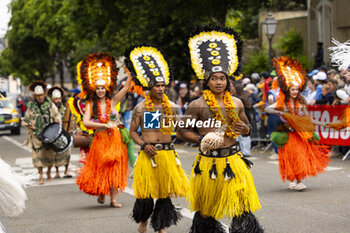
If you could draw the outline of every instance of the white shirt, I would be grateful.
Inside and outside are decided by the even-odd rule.
[[[308,104],[310,104],[310,101],[313,100],[316,94],[316,90],[312,91],[310,90],[307,95],[306,98],[307,105]]]

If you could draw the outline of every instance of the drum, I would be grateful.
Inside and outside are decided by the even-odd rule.
[[[41,136],[42,141],[46,144],[56,152],[60,154],[66,152],[71,146],[73,142],[73,137],[66,132],[63,128],[61,124],[57,123],[51,123],[43,129]]]

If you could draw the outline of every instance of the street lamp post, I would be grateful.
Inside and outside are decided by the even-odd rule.
[[[263,25],[265,32],[266,36],[267,34],[269,45],[269,72],[273,71],[272,70],[272,39],[275,34],[276,30],[277,22],[274,17],[273,17],[271,13],[269,13]]]

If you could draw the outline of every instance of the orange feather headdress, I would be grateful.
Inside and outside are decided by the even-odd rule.
[[[106,53],[99,53],[95,54],[91,54],[84,58],[81,63],[78,64],[80,77],[83,90],[91,94],[95,91],[97,86],[104,86],[108,92],[113,92],[116,86],[117,82],[116,77],[118,73],[118,68],[114,57]]]
[[[281,57],[273,59],[273,63],[276,73],[278,77],[278,83],[281,91],[277,99],[277,107],[282,109],[285,99],[285,95],[289,90],[290,86],[298,86],[299,91],[303,91],[306,85],[306,73],[301,64],[296,60],[287,57],[281,56]]]

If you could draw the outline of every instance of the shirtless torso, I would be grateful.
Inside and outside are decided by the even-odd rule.
[[[144,124],[143,126],[144,118],[143,113],[147,110],[145,105],[145,101],[142,101],[142,102],[135,106],[135,107],[132,114],[132,121],[130,127],[130,134],[132,134],[132,137],[137,144],[141,145],[145,142],[152,143],[170,143],[172,139],[171,140],[171,135],[165,134],[159,129],[144,129]],[[159,110],[163,117],[164,113],[164,109],[162,105],[160,104],[154,104],[155,111]],[[175,114],[176,109],[175,108],[175,104],[172,102],[170,102],[172,108],[172,112]],[[141,127],[141,131],[142,139],[138,136],[137,131],[139,127]]]
[[[244,107],[241,101],[235,97],[231,97],[236,107],[237,112],[242,123],[238,123],[232,124],[232,120],[228,116],[227,112],[226,112],[223,100],[219,98],[218,103],[222,112],[222,113],[228,124],[236,133],[241,134],[245,134],[249,132],[249,122],[246,116],[244,111]],[[214,118],[214,116],[205,100],[202,97],[192,102],[191,102],[185,114],[189,118],[204,121],[210,118]],[[216,128],[207,127],[209,128],[201,127],[203,128],[197,128],[199,135],[192,130],[194,129],[188,128],[179,128],[177,132],[177,136],[180,139],[185,141],[196,142],[198,143],[201,135],[205,135],[216,130]],[[236,143],[236,139],[230,138],[225,135],[224,139],[224,143],[223,147],[227,147],[231,145]]]

